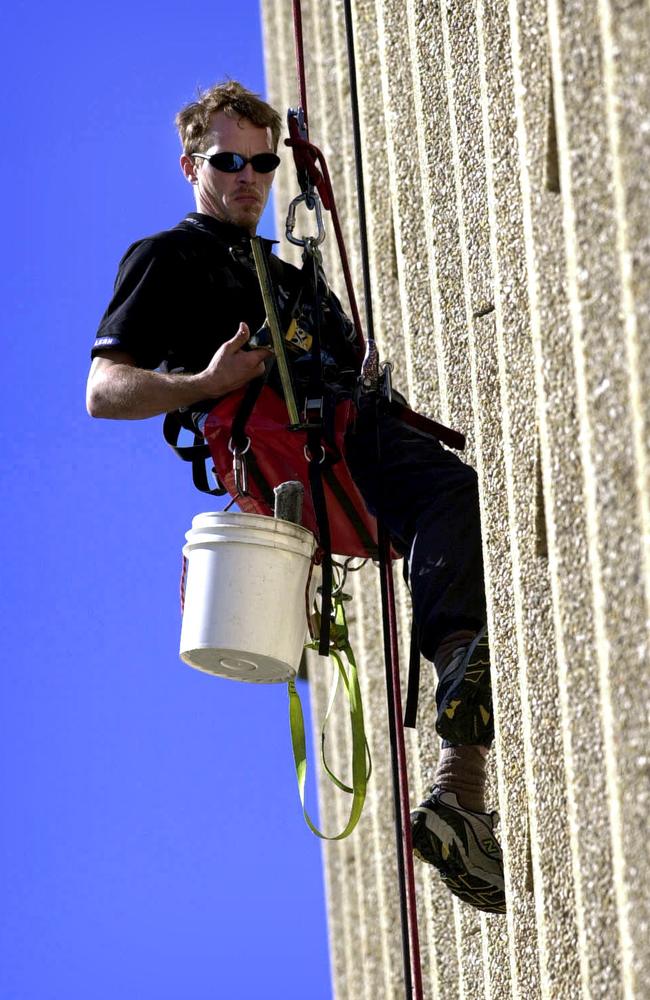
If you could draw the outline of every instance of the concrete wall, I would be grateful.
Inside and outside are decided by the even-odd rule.
[[[359,0],[354,5],[376,330],[384,356],[397,364],[396,383],[406,390],[413,405],[467,432],[467,458],[479,471],[498,736],[491,763],[491,803],[500,809],[508,898],[508,917],[483,916],[452,899],[431,869],[416,866],[426,998],[636,998],[650,997],[649,728],[650,520],[648,406],[650,382],[650,5],[641,0]],[[376,570],[370,566],[355,583],[356,634],[375,771],[365,816],[350,841],[325,846],[333,973],[337,1000],[373,1000],[403,997],[385,705]],[[328,158],[356,274],[361,289],[343,6],[338,0],[303,3],[312,137]],[[290,0],[263,0],[269,97],[280,110],[297,103]],[[418,802],[435,766],[431,674],[425,669],[417,736],[409,737],[412,802]],[[318,661],[311,670],[314,709],[322,716],[327,683]],[[334,286],[343,289],[331,225],[324,258]],[[326,823],[342,822],[343,808],[324,787],[320,796]],[[283,166],[277,190],[279,221],[296,182]],[[342,723],[333,737],[335,760],[346,761],[347,737]],[[399,606],[404,626],[410,609],[402,593]]]

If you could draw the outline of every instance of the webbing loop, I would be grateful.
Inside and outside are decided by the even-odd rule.
[[[288,682],[290,728],[294,761],[300,798],[306,823],[311,831],[321,839],[333,841],[344,839],[350,835],[359,821],[365,801],[367,785],[372,769],[370,754],[365,733],[362,703],[356,660],[350,644],[344,606],[346,595],[340,594],[335,601],[335,610],[330,623],[330,656],[334,662],[334,675],[326,714],[322,725],[321,738],[321,757],[324,769],[335,785],[344,792],[352,795],[349,817],[342,831],[333,835],[324,834],[312,821],[305,804],[305,790],[307,767],[307,757],[304,719],[300,698],[293,680]],[[352,743],[352,785],[348,785],[335,775],[329,766],[325,754],[326,729],[333,707],[340,680],[343,684],[348,701]],[[318,649],[318,640],[305,645],[307,649]],[[349,665],[347,671],[343,663],[344,657]]]

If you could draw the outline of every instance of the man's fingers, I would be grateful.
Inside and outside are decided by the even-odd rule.
[[[225,391],[231,391],[244,385],[252,379],[263,375],[265,371],[265,361],[270,357],[272,352],[263,348],[247,351],[243,350],[250,337],[250,332],[246,323],[242,322],[234,336],[223,344],[214,355],[209,367],[210,377],[217,381],[210,384],[217,385],[217,390],[213,390],[217,396],[222,394],[225,386]]]
[[[223,346],[228,346],[230,353],[240,349],[250,338],[250,332],[247,324],[242,322],[234,336]]]

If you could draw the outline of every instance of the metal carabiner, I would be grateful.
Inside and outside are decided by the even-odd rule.
[[[245,456],[250,447],[250,438],[247,436],[247,444],[241,452],[233,443],[231,437],[228,443],[228,448],[233,456],[233,473],[235,485],[238,495],[243,496],[248,495],[248,474]]]
[[[309,191],[303,192],[294,198],[290,204],[288,209],[285,227],[285,231],[288,241],[295,245],[305,247],[308,239],[316,246],[320,245],[325,239],[325,230],[322,213],[321,201],[315,189],[311,187]],[[296,220],[296,209],[300,203],[305,203],[308,210],[316,212],[317,235],[312,237],[298,238],[293,236]]]

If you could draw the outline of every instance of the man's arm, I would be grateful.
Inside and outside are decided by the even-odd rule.
[[[94,417],[117,419],[144,419],[191,405],[205,399],[216,398],[241,387],[264,373],[264,362],[270,353],[263,349],[248,351],[242,350],[250,335],[247,325],[242,322],[235,336],[220,347],[205,370],[196,374],[170,374],[138,368],[130,355],[119,352],[108,352],[93,359],[87,383],[86,402],[88,413]]]

